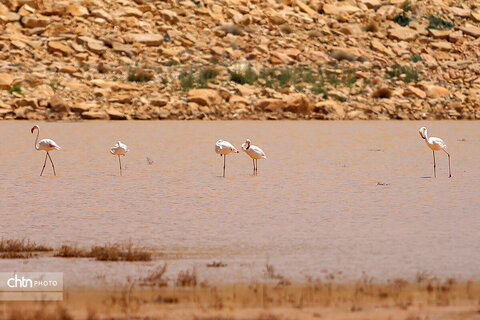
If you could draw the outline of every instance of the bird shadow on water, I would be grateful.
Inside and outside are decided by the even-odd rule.
[[[424,179],[433,179],[433,177],[429,176],[422,176],[419,178]]]

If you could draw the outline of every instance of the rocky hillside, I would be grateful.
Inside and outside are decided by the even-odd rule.
[[[0,119],[292,119],[480,119],[480,4],[476,1],[355,0],[345,1],[313,0],[176,0],[161,1],[141,0],[90,0],[76,1],[48,0],[0,0]]]

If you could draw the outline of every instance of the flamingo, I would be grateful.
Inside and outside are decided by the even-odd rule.
[[[426,127],[422,127],[418,130],[421,136],[425,141],[427,145],[433,152],[433,158],[434,176],[436,179],[436,170],[435,151],[439,151],[442,150],[448,155],[449,167],[449,178],[453,177],[452,176],[451,172],[450,155],[446,150],[446,145],[443,140],[437,137],[428,137],[427,129]]]
[[[51,157],[49,153],[49,151],[55,150],[59,150],[62,148],[56,144],[57,143],[50,139],[43,139],[38,142],[38,145],[37,143],[39,136],[39,127],[38,125],[34,125],[31,130],[32,135],[33,134],[35,129],[37,129],[37,136],[35,142],[35,149],[39,151],[41,150],[46,151],[45,161],[44,162],[42,170],[40,174],[40,176],[42,176],[44,169],[46,165],[47,157],[49,158],[52,165],[53,170],[55,177],[56,175],[54,164]]]
[[[216,143],[215,146],[215,152],[220,155],[224,157],[223,172],[223,177],[225,177],[226,158],[226,154],[227,155],[231,153],[239,153],[239,152],[230,142],[219,139]]]
[[[116,155],[118,156],[120,171],[120,175],[122,175],[122,169],[120,156],[122,155],[125,156],[128,151],[129,151],[127,146],[121,142],[119,140],[116,145],[110,148],[110,152],[112,155]]]
[[[265,159],[267,158],[263,150],[257,146],[251,144],[250,138],[249,140],[248,138],[244,144],[242,144],[242,150],[248,154],[253,160],[253,169],[254,175],[257,174],[258,170],[258,159],[262,159],[261,158]]]

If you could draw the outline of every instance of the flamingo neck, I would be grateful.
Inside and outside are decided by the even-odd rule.
[[[34,147],[35,147],[36,150],[39,150],[40,149],[37,143],[38,142],[39,134],[39,128],[37,128],[37,134]]]

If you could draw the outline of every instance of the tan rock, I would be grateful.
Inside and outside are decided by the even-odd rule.
[[[287,19],[281,15],[279,14],[273,14],[268,17],[268,18],[270,22],[274,25],[279,25],[283,24],[287,22]]]
[[[70,110],[70,108],[66,101],[61,97],[58,95],[56,94],[52,96],[49,101],[49,105],[52,110],[52,111],[59,112],[69,112]]]
[[[435,85],[434,85],[427,87],[427,96],[430,98],[436,99],[437,98],[448,96],[450,95],[450,91],[447,89],[443,87]]]
[[[375,50],[387,55],[392,56],[394,56],[394,53],[389,49],[384,46],[378,39],[374,38],[373,38],[371,42],[371,47]]]
[[[463,39],[463,32],[459,30],[454,32],[453,32],[449,34],[448,40],[451,42],[457,42]]]
[[[471,12],[470,10],[453,6],[449,7],[447,7],[448,11],[449,11],[454,14],[454,15],[459,16],[466,18],[470,16]]]
[[[122,112],[114,108],[111,107],[107,109],[106,112],[112,121],[113,120],[126,120],[126,115]],[[83,117],[83,114],[82,115]]]
[[[11,87],[14,80],[14,79],[10,74],[4,73],[0,73],[0,89],[3,90],[9,90]]]
[[[222,102],[222,98],[217,90],[209,89],[193,89],[188,92],[187,97],[187,102],[194,102],[200,105],[205,106],[211,106],[220,104]]]
[[[164,9],[166,10],[160,10],[160,14],[165,21],[171,24],[175,24],[179,22],[179,19],[176,12],[169,10]]]
[[[88,16],[89,14],[89,12],[87,8],[79,4],[72,4],[68,6],[67,11],[70,15],[75,16]]]
[[[103,111],[86,111],[88,112],[83,112],[81,115],[83,119],[94,120],[104,120],[109,119],[109,117],[107,113]]]
[[[72,74],[78,71],[77,70],[75,67],[71,66],[63,66],[60,68],[60,72],[62,72]]]
[[[74,51],[73,50],[72,48],[66,45],[61,42],[53,41],[51,41],[47,43],[47,45],[48,51],[52,53],[57,52],[58,52],[66,56],[72,55]]]
[[[469,24],[464,25],[466,26],[460,28],[463,32],[464,33],[477,38],[480,37],[480,28]]]
[[[451,32],[450,30],[446,30],[428,29],[429,32],[434,38],[439,39],[447,39],[449,35]]]
[[[314,110],[316,112],[331,115],[333,119],[337,119],[339,120],[343,119],[345,115],[345,111],[343,106],[339,103],[336,101],[331,100],[327,100],[318,103],[315,105]]]
[[[309,114],[311,113],[313,109],[313,104],[304,94],[298,93],[287,96],[284,100],[286,103],[286,111],[289,111],[294,113]]]
[[[154,97],[150,98],[150,103],[151,105],[161,107],[167,105],[169,101],[169,98],[165,96],[152,96]]]
[[[50,18],[40,15],[29,15],[22,18],[22,24],[27,28],[31,28],[46,27],[50,22]]]
[[[313,16],[317,14],[318,13],[314,10],[304,2],[300,0],[296,0],[295,2],[298,7],[304,12],[311,16]]]
[[[435,42],[431,43],[431,45],[433,48],[446,51],[450,51],[452,48],[452,47],[451,43],[447,42]]]
[[[414,95],[415,96],[422,99],[425,99],[427,95],[426,94],[424,91],[418,88],[412,86],[408,86],[403,92],[403,95],[407,97],[410,96]]]
[[[341,5],[325,4],[323,7],[323,12],[328,15],[334,15],[336,16],[341,15],[346,13],[349,14],[359,12],[360,10],[358,7],[350,5]]]
[[[86,112],[95,107],[95,105],[92,105],[82,102],[75,104],[70,107],[71,111],[74,112],[81,113]]]
[[[255,108],[265,112],[282,112],[286,107],[286,102],[281,99],[268,98],[264,99],[261,99],[256,103]]]
[[[410,41],[414,40],[418,37],[418,33],[414,30],[407,27],[406,27],[397,26],[390,29],[389,30],[389,36],[391,39],[403,41]]]
[[[95,9],[97,10],[93,10],[91,14],[92,15],[96,17],[101,18],[109,22],[112,22],[113,20],[112,16],[109,13],[102,9]]]
[[[133,43],[138,43],[143,44],[149,46],[158,46],[162,44],[164,39],[163,35],[159,34],[150,34],[144,33],[140,34],[130,33],[131,34],[127,34],[124,38],[125,38],[126,42]]]
[[[124,7],[118,12],[118,16],[131,17],[141,18],[143,15],[142,11],[139,10],[139,9],[131,7]]]
[[[471,18],[476,22],[480,22],[480,11],[473,11],[471,14]]]

